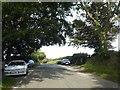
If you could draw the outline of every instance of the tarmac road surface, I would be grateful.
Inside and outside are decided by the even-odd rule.
[[[35,67],[30,69],[28,75],[26,76],[18,76],[14,78],[16,78],[16,82],[17,82],[13,88],[13,90],[18,90],[20,88],[118,88],[118,84],[111,81],[105,80],[98,77],[91,75],[93,74],[88,73],[84,73],[78,72],[78,68],[80,67],[68,66],[59,65],[45,64],[41,64],[43,65],[38,65]]]

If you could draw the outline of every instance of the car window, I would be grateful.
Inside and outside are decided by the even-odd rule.
[[[12,62],[7,66],[18,65],[25,65],[25,63],[23,62]]]
[[[64,61],[70,61],[68,59],[64,59]]]

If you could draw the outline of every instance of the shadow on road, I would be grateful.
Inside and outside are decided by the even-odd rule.
[[[58,66],[56,65],[49,65],[45,64],[47,65],[39,65],[35,67],[30,69],[28,75],[26,76],[15,76],[16,80],[16,85],[14,85],[18,87],[22,85],[26,85],[30,83],[31,82],[38,81],[36,82],[41,82],[45,80],[46,79],[53,79],[51,80],[63,79],[64,77],[64,75],[72,75],[72,74],[68,72],[70,71],[66,69]]]
[[[45,64],[43,65],[39,65],[35,67],[30,69],[28,75],[26,76],[16,76],[15,79],[16,77],[16,82],[15,87],[18,86],[16,87],[21,87],[22,85],[24,86],[28,85],[28,86],[33,85],[33,87],[36,88],[33,84],[36,82],[37,82],[36,84],[44,82],[43,83],[42,85],[46,84],[47,86],[46,82],[49,81],[48,85],[53,85],[57,83],[57,81],[61,80],[61,82],[63,79],[63,82],[61,83],[61,86],[64,85],[62,83],[67,84],[66,85],[65,87],[72,88],[89,88],[89,90],[102,90],[99,88],[102,88],[103,90],[103,88],[111,90],[110,88],[114,88],[114,89],[118,88],[118,85],[117,84],[100,78],[94,76],[88,75],[90,74],[80,73],[78,75],[76,71],[72,71],[68,69],[63,66],[64,67],[57,65],[53,65]],[[51,79],[54,83],[55,80],[55,83],[53,84],[50,83]],[[60,86],[59,84],[58,86]],[[62,87],[60,87],[62,88],[64,88]]]

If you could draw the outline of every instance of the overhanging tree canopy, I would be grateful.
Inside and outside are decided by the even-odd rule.
[[[71,7],[74,4],[70,3],[62,3],[56,2],[58,3],[53,2],[47,3],[36,3],[38,2],[33,3],[23,2],[19,3],[15,2],[4,2],[2,6],[2,38],[3,56],[6,55],[7,55],[6,59],[10,59],[11,52],[13,54],[17,54],[26,55],[40,48],[41,46],[46,45],[61,44],[65,44],[65,38],[66,34],[69,35],[71,31],[71,29],[68,23],[65,19],[65,18],[67,15],[71,15],[70,11]]]
[[[78,11],[80,11],[79,16],[81,17],[78,19],[74,20],[74,24],[73,25],[75,29],[75,33],[74,34],[71,38],[72,40],[70,41],[74,44],[72,45],[81,45],[85,47],[94,48],[96,53],[100,55],[105,55],[105,54],[110,47],[111,49],[111,41],[113,41],[114,40],[117,33],[119,29],[118,24],[117,26],[116,22],[120,16],[120,1],[119,3],[117,2],[80,2],[77,6]],[[82,9],[82,13],[81,11]]]

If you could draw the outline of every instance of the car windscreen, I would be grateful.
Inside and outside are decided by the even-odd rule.
[[[68,59],[64,59],[64,61],[70,61]]]
[[[12,62],[7,66],[19,65],[25,65],[25,63],[23,62]]]

